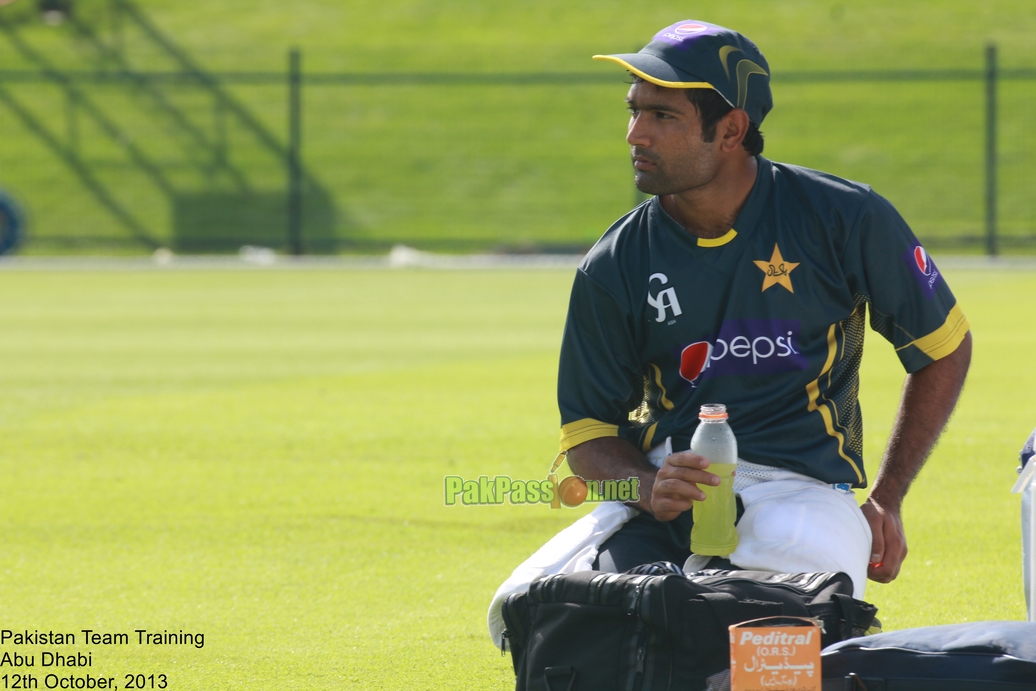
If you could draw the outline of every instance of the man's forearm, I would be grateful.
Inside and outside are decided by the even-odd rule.
[[[919,472],[954,409],[965,379],[971,356],[971,336],[969,332],[955,352],[907,376],[895,425],[869,497],[861,507],[872,532],[872,548],[868,570],[869,578],[886,584],[896,578],[908,552],[905,534],[900,514],[902,502],[912,482]]]
[[[877,502],[893,510],[898,510],[912,482],[919,472],[953,411],[963,386],[970,362],[972,346],[971,334],[969,332],[956,351],[908,376],[905,382],[899,412],[870,496]]]
[[[632,444],[618,437],[603,437],[579,444],[568,451],[567,460],[572,472],[586,480],[626,479],[632,477],[639,477],[639,501],[631,503],[643,511],[651,512],[651,493],[657,470]]]

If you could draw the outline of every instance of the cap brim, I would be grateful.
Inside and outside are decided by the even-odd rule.
[[[620,65],[632,73],[651,83],[668,88],[703,88],[716,89],[710,83],[702,81],[691,81],[666,62],[654,56],[643,53],[633,54],[601,55],[592,56],[593,60],[609,61]]]

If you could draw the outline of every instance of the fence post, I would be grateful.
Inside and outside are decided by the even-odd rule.
[[[998,77],[996,44],[986,45],[985,58],[986,63],[985,76],[986,125],[985,150],[985,218],[986,250],[988,255],[993,256],[998,255],[997,228],[997,81]]]
[[[288,85],[289,89],[289,140],[287,156],[288,188],[288,238],[291,251],[295,256],[303,254],[301,227],[303,213],[301,159],[301,56],[298,48],[291,48],[289,55]]]
[[[66,133],[69,150],[73,152],[77,155],[80,153],[80,142],[78,118],[78,93],[73,91],[66,92]]]
[[[111,44],[108,48],[119,57],[124,57],[124,44],[122,27],[123,23],[123,8],[114,0],[109,0],[109,14],[111,38]],[[117,58],[112,61],[116,68],[118,61]]]

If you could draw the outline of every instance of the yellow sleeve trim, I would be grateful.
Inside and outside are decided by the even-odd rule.
[[[697,238],[697,245],[701,247],[705,247],[709,248],[722,246],[732,241],[737,235],[736,230],[731,229],[721,237],[708,239],[706,238]]]
[[[707,82],[672,82],[663,80],[653,77],[631,65],[618,57],[610,55],[594,55],[591,59],[598,60],[609,61],[619,64],[632,73],[651,83],[668,88],[702,88],[715,89],[712,85]]]
[[[955,304],[943,325],[930,334],[915,340],[897,349],[899,351],[912,346],[917,348],[934,360],[939,360],[953,353],[963,341],[970,328],[969,323],[958,304]]]
[[[577,445],[597,438],[618,436],[618,425],[610,424],[588,418],[584,418],[562,426],[560,435],[561,451],[565,452]]]

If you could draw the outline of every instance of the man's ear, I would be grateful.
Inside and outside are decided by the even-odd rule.
[[[747,112],[742,109],[735,108],[726,114],[717,125],[717,134],[720,139],[720,149],[725,152],[732,152],[742,148],[742,143],[749,129],[750,122]]]

